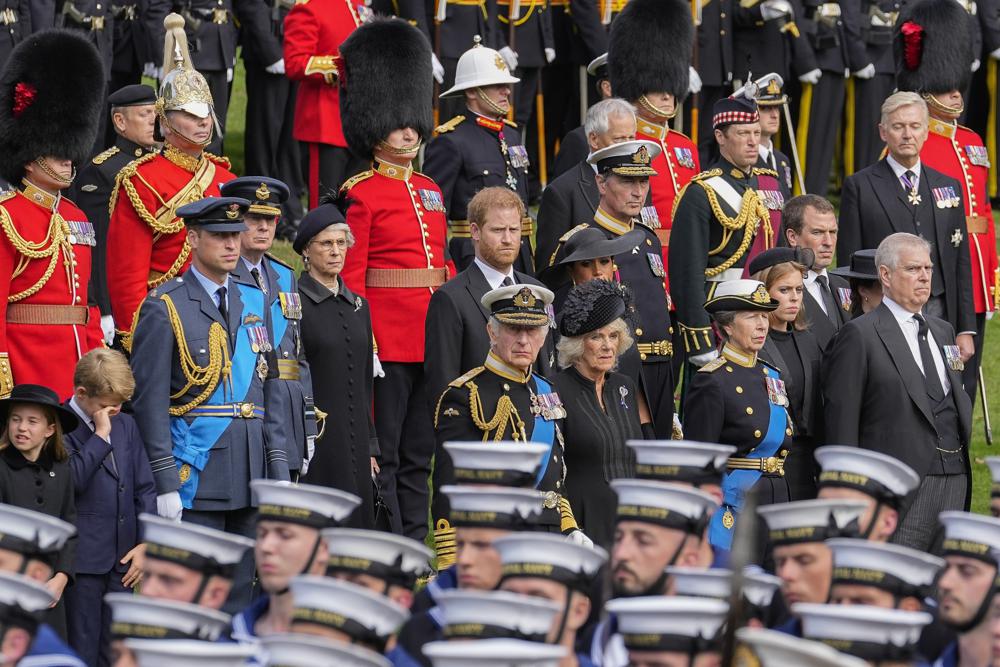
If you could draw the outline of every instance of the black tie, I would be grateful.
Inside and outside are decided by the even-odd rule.
[[[252,267],[250,272],[256,283],[265,294],[269,293],[264,283],[261,275],[259,271],[256,267]]]
[[[510,276],[506,276],[503,280],[501,284],[502,287],[511,286],[515,284]]]
[[[918,322],[918,343],[926,384],[927,393],[933,402],[939,402],[945,398],[944,390],[933,358],[928,340],[928,325],[923,316],[917,314],[912,317]]]
[[[218,297],[218,308],[225,326],[228,328],[228,316],[227,293],[227,288],[223,286],[218,288],[216,293]]]
[[[833,297],[827,275],[817,275],[816,281],[820,286],[824,304],[826,307],[826,314],[837,330],[841,324],[839,316],[837,312],[838,307]]]

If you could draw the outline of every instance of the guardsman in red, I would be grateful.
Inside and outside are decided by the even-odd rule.
[[[372,159],[370,169],[347,180],[340,191],[347,202],[346,220],[355,239],[341,276],[351,291],[369,300],[372,328],[384,375],[376,380],[374,390],[374,419],[381,450],[380,492],[391,513],[392,530],[422,542],[428,525],[428,478],[434,447],[434,436],[423,372],[424,322],[432,293],[455,273],[447,254],[447,222],[442,192],[432,179],[413,171],[412,164],[422,142],[432,135],[433,120],[430,102],[433,89],[429,44],[417,29],[400,19],[377,19],[359,28],[342,44],[343,70],[341,97],[345,138],[354,154]]]
[[[74,165],[86,162],[97,133],[103,102],[101,86],[103,71],[102,58],[86,37],[70,31],[47,31],[21,42],[12,52],[0,79],[0,175],[16,187],[0,196],[0,397],[8,396],[14,384],[45,384],[65,399],[73,393],[73,368],[82,355],[101,344],[100,313],[87,299],[95,234],[83,211],[60,193],[71,185],[75,174]]]
[[[614,20],[609,41],[608,66],[613,94],[633,102],[637,110],[637,126],[636,139],[654,141],[662,150],[650,166],[658,173],[649,180],[653,207],[643,207],[641,218],[645,224],[654,229],[661,242],[665,270],[675,198],[700,170],[698,149],[688,136],[668,128],[668,123],[676,114],[689,88],[689,65],[694,36],[690,4],[681,0],[631,0]]]
[[[234,178],[228,159],[204,151],[218,129],[212,97],[205,78],[192,68],[184,28],[184,19],[177,14],[170,14],[164,19],[167,60],[156,106],[159,126],[164,139],[163,150],[146,155],[126,165],[119,173],[110,200],[111,220],[108,234],[107,263],[108,286],[116,332],[124,348],[129,351],[136,313],[147,292],[175,278],[186,270],[190,262],[191,249],[187,242],[184,222],[176,214],[176,208],[207,196],[220,196],[219,185]]]
[[[956,122],[964,110],[963,91],[967,90],[971,74],[961,57],[955,57],[956,47],[950,43],[950,32],[927,20],[920,23],[925,33],[918,65],[913,67],[913,59],[897,58],[897,89],[919,93],[927,103],[929,114],[929,132],[920,154],[920,162],[957,180],[962,185],[971,262],[973,298],[976,315],[975,354],[965,365],[963,384],[974,405],[987,319],[1000,306],[1000,280],[994,223],[988,189],[990,162],[984,142],[976,132]],[[941,36],[945,35],[943,44],[935,50],[930,41]]]
[[[316,208],[321,192],[336,191],[351,172],[351,158],[342,126],[338,85],[340,74],[337,61],[342,43],[371,13],[362,0],[297,0],[284,22],[284,56],[286,76],[300,82],[297,94],[293,132],[294,139],[307,144],[308,156],[307,186],[309,193],[309,208]]]

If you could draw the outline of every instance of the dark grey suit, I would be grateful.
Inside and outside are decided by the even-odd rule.
[[[561,236],[577,225],[588,223],[592,220],[600,199],[593,168],[585,162],[579,163],[552,181],[543,192],[538,212],[535,257],[535,265],[537,273],[549,266],[552,256],[556,250]]]
[[[822,349],[826,349],[829,343],[842,325],[851,319],[850,311],[844,309],[844,303],[837,288],[849,288],[849,283],[841,277],[828,273],[829,283],[834,301],[838,306],[834,313],[824,313],[821,306],[806,288],[803,294],[803,302],[810,330],[814,334]],[[837,325],[833,324],[836,317]]]

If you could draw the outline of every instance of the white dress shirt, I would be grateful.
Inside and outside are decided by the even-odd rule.
[[[513,267],[509,268],[507,273],[502,273],[493,267],[487,264],[475,256],[474,261],[481,271],[489,284],[491,289],[496,289],[501,286],[505,278],[509,277],[514,284],[518,283],[514,273]]]
[[[919,190],[919,186],[921,174],[921,164],[919,158],[914,166],[909,168],[904,166],[894,159],[891,155],[887,155],[886,160],[893,172],[901,189],[905,187],[903,177],[906,171],[912,171],[915,175],[911,181],[914,190]]]
[[[919,369],[926,375],[919,348],[918,334],[919,324],[912,313],[908,311],[888,297],[883,295],[883,302],[897,320],[912,355]],[[941,348],[934,338],[932,331],[928,327],[928,342],[935,366],[936,371],[940,379],[946,395],[952,389],[946,370]]]
[[[827,311],[827,305],[823,296],[821,285],[817,281],[817,277],[820,275],[826,276],[829,285],[829,277],[825,268],[818,272],[810,268],[804,280],[804,286],[808,292],[818,304],[820,308],[825,314],[830,315]]]

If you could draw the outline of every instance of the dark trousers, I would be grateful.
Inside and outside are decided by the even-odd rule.
[[[231,87],[227,79],[226,70],[210,71],[201,71],[207,82],[213,99],[214,110],[220,124],[221,136],[215,136],[205,150],[217,155],[223,155],[223,140],[225,133],[230,91]]]
[[[376,379],[374,387],[374,421],[381,451],[381,467],[378,480],[383,499],[392,514],[391,521],[392,531],[422,542],[427,535],[429,494],[428,483],[435,442],[431,416],[427,408],[426,385],[422,363],[381,362],[386,376]]]
[[[809,436],[795,436],[788,454],[784,463],[785,479],[788,486],[790,500],[794,501],[815,499],[818,493],[817,482],[818,467],[815,460],[814,455],[817,445],[815,440]]]
[[[938,516],[941,512],[951,510],[965,510],[970,480],[967,474],[928,475],[923,478],[909,507],[901,519],[891,542],[912,548],[919,551],[937,553],[940,549],[938,530]]]
[[[105,594],[129,591],[120,583],[124,574],[113,570],[105,574],[77,574],[73,585],[67,588],[64,596],[67,616],[68,642],[86,664],[91,667],[107,667],[111,666],[110,645],[110,631],[111,617],[110,608],[103,600]]]
[[[183,521],[254,539],[256,534],[256,508],[249,507],[234,510],[218,511],[184,510]],[[247,608],[255,596],[254,591],[255,565],[253,549],[248,549],[236,570],[230,595],[222,609],[225,613],[236,614]]]
[[[283,75],[270,74],[254,63],[246,63],[246,88],[247,92],[246,125],[244,137],[245,173],[249,175],[263,175],[279,179],[289,186],[291,195],[283,208],[284,217],[294,222],[302,218],[301,194],[305,188],[298,144],[293,138],[292,134],[297,85]]]
[[[652,362],[643,362],[641,366],[646,393],[646,397],[653,421],[654,431],[658,439],[670,439],[672,435],[674,408],[674,377],[671,360]]]
[[[871,80],[853,79],[855,95],[854,116],[854,171],[856,172],[878,161],[884,145],[880,138],[878,130],[881,114],[881,106],[887,97],[892,94],[895,87],[895,77],[891,74],[876,74]],[[810,125],[810,135],[813,129]],[[816,100],[814,91],[814,105]]]
[[[976,318],[976,336],[974,340],[975,350],[973,357],[965,364],[965,368],[962,375],[964,388],[971,400],[974,408],[976,402],[978,383],[978,374],[982,358],[982,353],[985,343],[985,338],[986,318],[985,313],[977,313]]]
[[[805,182],[806,189],[809,193],[826,196],[828,188],[837,135],[844,106],[845,86],[845,79],[836,73],[824,71],[820,81],[813,86],[810,109],[800,109],[797,131],[802,131],[805,114],[808,112],[808,135],[805,154],[799,157],[804,160]]]
[[[304,170],[309,197],[308,204],[309,209],[315,208],[322,196],[328,194],[336,195],[344,181],[349,177],[367,167],[346,148],[320,143],[303,143],[301,147],[305,165]]]

